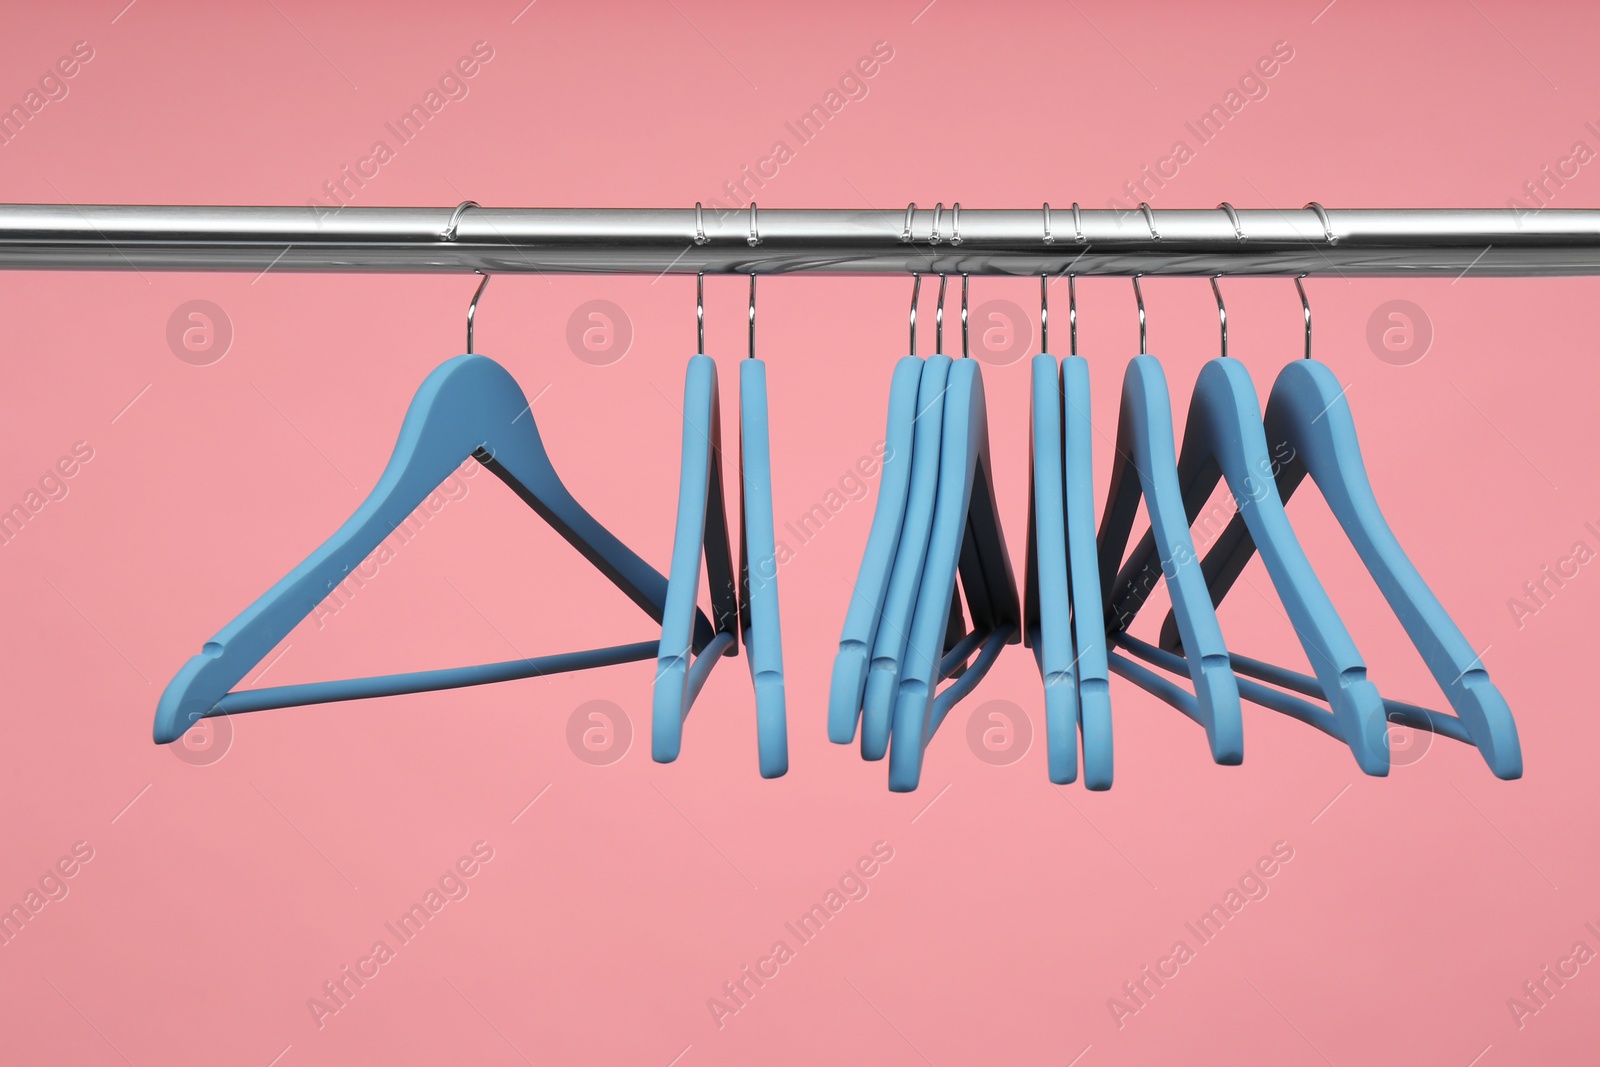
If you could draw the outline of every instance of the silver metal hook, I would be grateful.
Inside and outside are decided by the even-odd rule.
[[[1333,233],[1330,220],[1326,211],[1320,203],[1314,201],[1307,203],[1306,208],[1315,212],[1324,230],[1325,238],[1329,246],[1337,244],[1338,239]]]
[[[916,206],[915,202],[909,202],[907,208],[902,231],[899,238],[902,243],[910,243],[914,240],[912,231]]]
[[[943,326],[943,311],[945,300],[947,276],[941,272],[940,277],[940,284],[938,301],[936,307],[936,354],[943,354],[942,330]]]
[[[1242,242],[1246,239],[1236,210],[1227,202],[1222,202],[1217,206],[1225,212],[1233,227],[1237,240]]]
[[[467,200],[462,202],[453,210],[446,227],[439,235],[440,239],[447,242],[453,242],[456,238],[458,223],[465,210],[469,208],[481,208],[476,201]]]
[[[953,245],[958,245],[962,243],[962,240],[959,229],[959,220],[960,206],[959,202],[954,202],[952,209],[952,236],[950,242]]]
[[[705,354],[704,306],[703,296],[704,292],[704,271],[699,271],[697,275],[697,344],[696,353]]]
[[[1040,323],[1041,329],[1040,352],[1048,353],[1048,285],[1049,279],[1047,274],[1041,274],[1041,316]]]
[[[1147,223],[1152,239],[1156,240],[1160,240],[1160,235],[1156,228],[1153,216],[1153,212],[1149,204],[1145,202],[1140,202],[1139,207]]]
[[[479,301],[492,276],[482,271],[475,271],[481,275],[483,280],[478,285],[469,305],[467,316],[466,345],[466,354],[474,354],[474,337],[475,315]]]
[[[757,275],[753,270],[750,274],[749,310],[748,345],[748,358],[755,359],[756,304],[756,287]]]
[[[1131,276],[1138,309],[1139,329],[1139,336],[1140,340],[1139,347],[1141,355],[1145,353],[1147,347],[1146,324],[1146,312],[1139,281],[1142,274],[1136,273]]]
[[[757,206],[755,201],[750,202],[750,234],[747,238],[747,244],[752,247],[758,246],[762,243],[758,228]]]
[[[1227,343],[1227,315],[1219,284],[1220,275],[1213,275],[1210,280],[1217,304],[1219,313],[1220,331],[1221,342],[1220,347],[1221,358],[1228,358]]]
[[[1304,359],[1312,359],[1312,319],[1310,306],[1302,280],[1306,275],[1302,274],[1295,277],[1295,282],[1303,308],[1306,338]]]
[[[962,340],[962,358],[970,358],[968,324],[968,283],[969,277],[967,273],[963,271],[961,289],[961,318]]]
[[[1067,277],[1069,285],[1069,315],[1070,355],[1077,356],[1077,313],[1075,291],[1075,274],[1069,273]]]
[[[930,245],[936,245],[940,243],[940,225],[943,209],[942,202],[938,202],[934,210],[934,213],[931,236],[929,241]]]
[[[703,211],[701,202],[695,202],[695,234],[693,241],[696,246],[702,246],[709,243],[710,239],[705,233],[703,221]]]
[[[1043,206],[1044,238],[1044,244],[1049,245],[1054,243],[1054,238],[1052,234],[1051,219],[1051,211],[1049,203],[1045,202]]]
[[[920,292],[920,273],[912,272],[914,283],[910,306],[909,319],[910,345],[908,353],[914,356],[916,352],[916,327],[917,315]]]
[[[1082,230],[1082,220],[1080,207],[1078,203],[1074,201],[1072,208],[1076,243],[1082,244],[1087,242]]]

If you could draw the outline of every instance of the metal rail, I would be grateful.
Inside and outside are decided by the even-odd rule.
[[[0,205],[0,269],[374,273],[755,274],[904,274],[912,271],[1024,276],[1041,274],[1118,275],[1556,276],[1600,274],[1600,209],[1426,209],[1178,209],[1136,210],[911,208],[890,210],[485,208],[470,204],[457,208]]]

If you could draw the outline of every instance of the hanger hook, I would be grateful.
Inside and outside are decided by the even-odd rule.
[[[962,239],[959,228],[959,220],[960,206],[959,202],[954,202],[952,208],[952,236],[950,242],[953,245],[958,245],[962,243]]]
[[[750,275],[749,310],[748,343],[748,358],[755,359],[756,304],[756,286],[757,274],[753,270]]]
[[[1328,213],[1320,203],[1313,201],[1307,203],[1306,208],[1315,212],[1324,230],[1325,239],[1330,246],[1337,244],[1339,238],[1334,234]]]
[[[899,238],[902,243],[911,243],[913,240],[912,230],[916,206],[915,202],[910,202],[907,207],[902,231]]]
[[[693,240],[694,246],[702,246],[709,243],[710,239],[705,232],[703,218],[703,210],[701,202],[696,202],[694,207],[695,215],[695,234]]]
[[[969,276],[967,272],[961,272],[961,319],[962,341],[962,358],[970,358],[968,324],[968,286]]]
[[[1051,224],[1051,210],[1048,202],[1044,202],[1042,211],[1044,228],[1044,244],[1049,245],[1054,243]]]
[[[759,246],[762,242],[758,228],[757,203],[752,200],[750,204],[750,233],[747,239],[747,244],[752,247]]]
[[[1082,229],[1082,219],[1080,205],[1075,201],[1072,206],[1073,217],[1075,236],[1075,242],[1079,244],[1086,244],[1086,238]]]
[[[1312,319],[1311,310],[1305,289],[1302,282],[1306,274],[1302,274],[1295,277],[1295,282],[1303,308],[1305,327],[1305,354],[1304,359],[1312,359]]]
[[[1213,275],[1210,280],[1218,308],[1220,328],[1220,350],[1221,358],[1227,358],[1228,354],[1227,327],[1227,315],[1219,284],[1220,275]]]
[[[469,208],[482,208],[476,201],[467,200],[460,203],[453,211],[444,230],[439,235],[440,239],[447,242],[453,242],[456,238],[459,221],[465,210]]]
[[[1245,236],[1237,212],[1229,202],[1221,202],[1217,207],[1225,212],[1235,232],[1236,240],[1241,242],[1245,240]]]
[[[947,277],[944,273],[940,273],[940,284],[938,301],[936,307],[936,354],[943,354],[944,347],[942,339],[943,321],[943,312],[945,300]]]
[[[1149,204],[1145,202],[1141,202],[1139,208],[1143,215],[1147,224],[1152,240],[1160,240],[1160,235],[1156,227],[1153,215],[1153,211]]]
[[[473,354],[474,348],[474,335],[475,315],[479,301],[492,276],[482,271],[474,271],[482,276],[482,280],[478,285],[469,305],[467,316],[466,345],[466,354]]]
[[[1133,288],[1136,298],[1138,310],[1140,345],[1140,353],[1144,354],[1147,348],[1146,337],[1146,312],[1139,280],[1142,274],[1136,273],[1132,275]]]
[[[1041,352],[1048,352],[1048,286],[1049,278],[1047,273],[1041,273],[1041,313],[1040,324],[1041,328],[1040,347]]]
[[[910,355],[916,355],[916,324],[921,281],[919,272],[912,271],[914,282],[910,305],[909,318],[910,346],[908,351]]]
[[[942,202],[938,202],[934,210],[932,229],[929,245],[937,245],[940,241],[940,225],[942,216],[943,208]]]
[[[1074,356],[1078,355],[1077,346],[1077,315],[1075,291],[1075,275],[1068,272],[1069,317],[1070,355]]]
[[[696,352],[704,354],[705,350],[704,309],[704,271],[699,271],[697,275],[696,302],[697,320],[697,345]]]

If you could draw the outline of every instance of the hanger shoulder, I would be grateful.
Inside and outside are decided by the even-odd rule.
[[[1109,582],[1127,537],[1140,492],[1143,496],[1195,684],[1195,695],[1216,763],[1239,763],[1243,754],[1238,690],[1214,610],[1201,578],[1179,483],[1167,386],[1159,362],[1147,354],[1133,358],[1124,381],[1122,415],[1118,430],[1119,472],[1114,471],[1112,494],[1117,510],[1114,542],[1107,539],[1106,523],[1113,521],[1111,502],[1102,525],[1101,581]],[[1124,630],[1126,620],[1110,617],[1113,631]],[[1137,484],[1130,489],[1129,465],[1137,471]]]
[[[952,360],[948,356],[937,355],[926,358],[920,378],[906,513],[875,638],[862,706],[862,755],[868,759],[882,759],[888,748],[895,700],[908,633],[919,595],[940,476],[941,442]],[[947,594],[940,611],[947,611],[951,594]]]
[[[993,465],[987,423],[986,399],[980,364],[964,359],[971,369],[972,383],[970,446],[974,454],[973,482],[966,510],[967,523],[961,555],[975,573],[975,582],[968,583],[966,568],[961,571],[963,592],[968,595],[968,607],[974,626],[989,629],[1010,628],[1006,644],[1020,641],[1023,618],[1020,595],[1000,520],[993,480]],[[982,608],[972,600],[969,588],[982,582]]]
[[[913,612],[907,632],[899,682],[892,702],[892,741],[889,752],[889,786],[893,791],[910,791],[918,784],[941,657],[937,652],[949,618],[949,606],[955,591],[961,549],[966,537],[966,504],[970,494],[975,455],[970,442],[973,374],[971,361],[962,359],[951,365],[945,390],[936,496],[929,538]]]
[[[988,452],[986,410],[981,374],[975,361],[962,359],[951,368],[946,395],[937,499],[932,530],[894,708],[889,777],[892,791],[914,790],[919,780],[924,747],[953,701],[976,685],[998,654],[998,646],[1015,640],[1017,628],[1016,591],[1007,560],[1000,590],[1008,599],[1012,619],[993,629],[974,629],[985,652],[957,683],[957,696],[935,709],[936,688],[944,658],[939,652],[947,618],[946,607],[954,591],[962,547],[970,532],[970,510],[975,505],[992,508],[992,494],[985,503],[976,491]]]
[[[740,616],[748,664],[754,689],[758,731],[758,753],[761,776],[767,778],[782,776],[788,769],[785,686],[777,585],[777,559],[774,528],[766,365],[753,358],[740,361],[740,448],[741,490]]]
[[[829,702],[829,737],[834,743],[846,744],[855,739],[871,653],[906,512],[906,501],[911,482],[912,446],[923,360],[909,355],[898,362],[892,376],[878,499],[843,629],[833,670]]]
[[[715,364],[709,357],[697,354],[690,359],[685,382],[679,500],[669,581],[653,694],[652,756],[658,763],[674,761],[680,751],[683,721],[704,678],[720,655],[734,653],[737,613],[721,483],[719,400]],[[717,637],[695,658],[692,647],[703,558],[717,617]]]
[[[1024,644],[1032,648],[1044,686],[1048,773],[1052,783],[1067,784],[1076,780],[1078,767],[1078,691],[1072,629],[1068,567],[1061,382],[1058,362],[1052,355],[1035,355],[1031,365],[1030,421],[1030,483],[1024,603]]]
[[[1074,356],[1062,359],[1059,378],[1063,416],[1065,526],[1075,644],[1079,728],[1081,732],[1084,784],[1091,790],[1109,789],[1113,778],[1113,752],[1107,652],[1095,539],[1092,450],[1094,433],[1090,418],[1090,380],[1087,360]]]

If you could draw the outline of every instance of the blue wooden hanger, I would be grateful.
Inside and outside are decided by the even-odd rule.
[[[183,666],[164,691],[155,715],[154,738],[159,744],[176,740],[195,722],[207,716],[460,687],[645,659],[656,654],[656,640],[491,664],[237,691],[230,691],[468,457],[474,457],[508,486],[655,620],[663,618],[668,581],[585,512],[560,481],[544,447],[526,396],[506,369],[482,355],[465,354],[443,363],[422,383],[404,419],[394,453],[374,489],[337,532],[216,635]],[[693,619],[694,643],[702,648],[714,638],[710,621],[701,613]]]
[[[1041,353],[1032,362],[1029,536],[1023,600],[1023,643],[1032,648],[1045,686],[1048,768],[1051,781],[1062,785],[1076,780],[1080,729],[1086,787],[1098,790],[1110,788],[1113,770],[1107,655],[1095,543],[1088,371],[1086,361],[1076,355],[1076,312],[1074,279],[1069,275],[1069,326],[1073,355],[1059,362],[1048,353],[1048,278],[1041,277]]]
[[[750,275],[750,355],[740,363],[740,448],[741,470],[739,602],[740,624],[755,696],[760,774],[766,778],[782,776],[788,769],[786,699],[777,586],[777,561],[774,530],[766,365],[754,356],[755,302],[755,274]]]
[[[1078,677],[1079,725],[1081,732],[1085,787],[1092,790],[1110,789],[1113,778],[1113,744],[1106,635],[1103,624],[1103,601],[1097,555],[1093,484],[1089,366],[1086,360],[1074,354],[1061,361],[1064,409],[1066,531]]]
[[[897,363],[891,382],[884,454],[878,500],[842,632],[832,674],[829,703],[829,737],[832,742],[846,745],[856,739],[870,659],[905,517],[912,459],[912,436],[916,424],[918,391],[924,361],[909,355]]]
[[[1098,552],[1107,634],[1121,636],[1127,622],[1112,614],[1110,598],[1118,568],[1129,539],[1141,495],[1146,504],[1189,666],[1195,675],[1192,695],[1126,656],[1113,652],[1108,659],[1112,670],[1174,706],[1205,729],[1214,761],[1220,764],[1239,764],[1243,755],[1238,683],[1230,667],[1221,632],[1201,575],[1178,484],[1169,395],[1159,361],[1143,353],[1130,362],[1123,383],[1115,459],[1098,537]],[[1133,280],[1140,313],[1140,347],[1145,347],[1144,309],[1137,276]]]
[[[860,720],[869,665],[906,514],[913,452],[913,436],[918,414],[918,397],[923,361],[916,356],[916,316],[921,277],[915,274],[910,310],[910,354],[898,362],[892,376],[879,493],[866,545],[835,658],[830,689],[828,727],[830,740],[841,745],[854,741]]]
[[[861,751],[864,759],[881,760],[887,752],[892,723],[895,693],[900,681],[902,659],[921,584],[939,480],[940,450],[951,358],[936,354],[924,360],[920,377],[906,509],[889,582],[873,643],[873,650],[862,703]],[[949,598],[943,610],[948,613]]]
[[[737,654],[738,604],[730,552],[722,478],[720,410],[715,363],[707,355],[697,354],[690,358],[685,385],[679,502],[669,582],[653,692],[652,757],[658,762],[672,762],[680,752],[683,722],[719,657]],[[702,558],[710,593],[716,637],[696,652],[693,641],[693,621],[697,613]]]
[[[873,645],[873,652],[863,698],[861,750],[865,759],[880,760],[887,754],[897,692],[902,680],[911,625],[919,601],[944,456],[941,440],[945,427],[946,395],[952,361],[941,353],[925,360],[919,390],[906,514]],[[975,511],[959,548],[961,581],[974,621],[972,634],[966,633],[960,595],[953,589],[947,600],[940,678],[963,676],[984,632],[993,628],[994,612],[987,592],[989,563],[998,541],[1000,557],[1004,555],[997,519],[981,519]],[[944,300],[948,278],[942,274],[936,313],[936,348],[942,349]],[[1009,582],[1015,596],[1008,560],[996,580],[998,586]],[[966,283],[963,279],[963,344],[966,348]],[[974,686],[981,674],[969,681]]]
[[[1389,755],[1382,697],[1367,676],[1364,662],[1293,532],[1273,485],[1274,467],[1255,390],[1245,366],[1227,355],[1226,313],[1216,278],[1212,279],[1221,325],[1221,357],[1203,366],[1194,389],[1176,471],[1189,523],[1193,522],[1220,480],[1224,479],[1260,551],[1265,565],[1320,686],[1319,694],[1330,704],[1340,737],[1347,743],[1364,772],[1374,775],[1388,774]],[[1111,594],[1112,615],[1127,627],[1161,577],[1154,535],[1148,532],[1128,559]],[[1128,645],[1136,655],[1143,645]]]
[[[921,278],[915,272],[910,314],[910,355],[898,364],[891,385],[890,409],[880,495],[862,564],[844,627],[830,691],[830,738],[839,744],[853,741],[858,721],[871,724],[862,726],[862,751],[865,758],[880,759],[886,754],[891,724],[893,696],[910,616],[915,602],[938,475],[938,435],[941,431],[944,378],[929,378],[926,397],[922,396],[924,361],[915,356],[917,304]],[[967,636],[960,601],[952,597],[945,652],[954,654]],[[865,714],[870,666],[882,640],[882,655],[878,657],[870,714]],[[954,656],[950,674],[962,674],[973,646],[969,644],[964,654]],[[915,507],[910,506],[914,471],[924,486]],[[946,281],[942,277],[937,344],[942,348],[942,299]],[[948,359],[936,356],[945,363],[934,375],[947,374]]]
[[[1511,710],[1481,664],[1481,660],[1410,561],[1381,512],[1363,463],[1355,424],[1343,389],[1328,366],[1310,359],[1310,313],[1301,288],[1307,323],[1306,358],[1287,365],[1275,381],[1265,413],[1265,434],[1268,440],[1287,442],[1294,455],[1279,466],[1275,488],[1280,499],[1286,502],[1309,473],[1456,713],[1455,717],[1394,701],[1384,701],[1388,719],[1404,726],[1436,732],[1475,745],[1496,777],[1514,780],[1522,775],[1520,743]],[[1204,562],[1204,572],[1214,599],[1220,602],[1256,549],[1248,526],[1236,515]],[[1309,678],[1236,655],[1237,669],[1303,693]],[[1173,648],[1181,639],[1169,617],[1162,631],[1162,647]]]
[[[950,710],[979,683],[1006,644],[1019,640],[1023,612],[997,517],[982,379],[977,362],[965,357],[951,366],[944,410],[940,467],[934,521],[894,707],[889,782],[892,791],[910,791],[918,785],[925,748]],[[949,652],[941,652],[949,619],[949,606],[956,590],[959,571],[973,621],[972,630]],[[960,560],[969,551],[981,559],[991,621],[974,608]],[[976,651],[976,661],[941,693],[937,684]]]
[[[1071,620],[1072,608],[1068,573],[1064,489],[1060,361],[1044,352],[1033,358],[1031,366],[1029,486],[1029,506],[1023,592],[1023,644],[1032,650],[1044,685],[1048,775],[1054,784],[1075,782],[1078,769],[1078,687]]]

